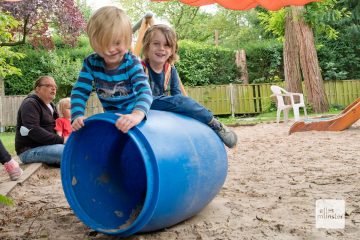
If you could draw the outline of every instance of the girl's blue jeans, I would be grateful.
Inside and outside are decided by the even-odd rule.
[[[207,109],[203,106],[191,98],[184,96],[179,94],[174,96],[154,96],[153,103],[152,101],[151,109],[156,110],[167,111],[181,114],[195,119],[205,124],[207,124],[212,120],[213,116],[212,112]]]

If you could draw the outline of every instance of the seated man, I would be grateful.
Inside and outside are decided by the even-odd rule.
[[[61,159],[64,147],[64,138],[56,134],[55,127],[55,120],[59,117],[55,106],[52,102],[56,95],[57,87],[53,78],[49,76],[42,76],[36,80],[34,87],[34,91],[27,96],[23,101],[19,109],[17,117],[17,121],[15,141],[15,149],[20,159],[23,163],[42,162],[52,164],[60,164]]]

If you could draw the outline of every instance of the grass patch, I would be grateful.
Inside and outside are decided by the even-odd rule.
[[[12,156],[16,155],[15,148],[15,133],[13,132],[2,132],[4,133],[0,133],[0,138],[3,144],[7,150]]]
[[[14,204],[13,200],[5,196],[0,194],[0,204],[2,204],[8,206],[14,206]]]

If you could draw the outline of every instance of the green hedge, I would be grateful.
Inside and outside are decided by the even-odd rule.
[[[82,60],[92,51],[87,41],[83,39],[77,48],[68,48],[64,45],[58,44],[56,50],[48,52],[45,50],[33,49],[29,46],[25,46],[17,47],[15,50],[26,53],[26,58],[15,61],[15,65],[21,69],[23,74],[21,77],[13,75],[5,78],[5,87],[7,95],[18,95],[27,94],[32,90],[33,82],[41,75],[50,75],[54,77],[59,87],[58,98],[69,96],[73,83],[75,82],[81,67]],[[183,41],[179,43],[180,47],[179,55],[181,60],[176,64],[181,78],[185,85],[198,86],[213,84],[225,84],[236,81],[239,75],[234,60],[234,52],[228,49],[195,43],[188,41]]]
[[[235,52],[229,49],[196,43],[189,41],[179,41],[179,48],[180,61],[176,65],[180,76],[185,85],[196,86],[202,86],[212,84],[226,84],[234,82],[238,82],[241,74],[235,64]],[[284,80],[283,69],[283,47],[281,43],[274,41],[260,41],[251,43],[243,44],[242,47],[246,51],[247,59],[247,64],[249,76],[249,83],[274,82]]]
[[[258,41],[256,42],[243,44],[242,48],[245,49],[247,57],[247,63],[249,78],[250,83],[266,83],[279,81],[284,79],[283,66],[283,48],[282,44],[277,41],[273,40],[269,40],[265,41]]]
[[[82,62],[85,56],[92,52],[92,50],[86,42],[80,42],[79,46],[75,48],[70,48],[65,46],[65,48],[58,48],[52,51],[48,51],[39,49],[34,49],[30,46],[27,45],[16,48],[16,51],[23,52],[27,56],[23,59],[14,61],[14,65],[20,68],[22,72],[22,76],[11,75],[5,78],[5,95],[27,95],[32,89],[34,81],[41,75],[50,75],[54,77],[59,87],[57,98],[61,98],[69,95],[73,84],[76,80],[81,67]]]
[[[179,41],[179,51],[180,61],[176,65],[180,77],[185,85],[194,86],[202,86],[212,84],[225,84],[234,82],[240,77],[235,63],[235,53],[231,50],[219,47],[186,41]]]

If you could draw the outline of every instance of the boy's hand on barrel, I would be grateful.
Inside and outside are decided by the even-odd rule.
[[[115,124],[116,127],[123,132],[126,133],[134,126],[138,125],[143,119],[145,116],[144,112],[143,112],[139,110],[135,110],[130,114],[118,114],[116,115],[120,116],[117,120]]]
[[[77,131],[78,130],[84,126],[84,121],[85,117],[81,116],[82,117],[78,117],[73,121],[72,126],[73,131]]]

